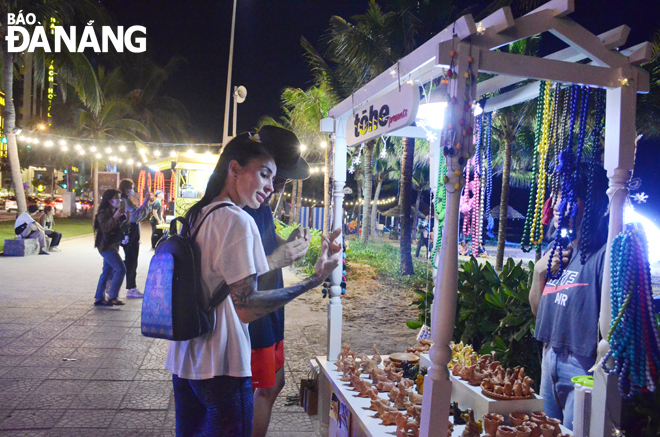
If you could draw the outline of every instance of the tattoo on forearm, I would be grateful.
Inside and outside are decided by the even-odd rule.
[[[257,275],[251,275],[230,285],[230,294],[234,305],[236,309],[248,310],[257,318],[267,314],[280,308],[295,298],[314,287],[318,286],[322,282],[313,276],[293,286],[277,289],[262,291],[257,291]]]

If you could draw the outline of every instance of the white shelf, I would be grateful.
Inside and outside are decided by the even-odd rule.
[[[335,394],[348,406],[352,416],[351,435],[357,437],[391,437],[396,435],[396,426],[385,426],[381,424],[381,420],[375,417],[376,412],[369,409],[371,402],[369,398],[362,398],[357,396],[357,392],[352,389],[348,382],[341,381],[342,374],[334,369],[337,367],[332,363],[328,363],[325,357],[316,357],[316,361],[319,363],[321,371],[321,377],[326,377],[330,383]],[[460,437],[465,427],[464,425],[455,426],[452,437]],[[379,393],[380,397],[387,399],[387,393]]]

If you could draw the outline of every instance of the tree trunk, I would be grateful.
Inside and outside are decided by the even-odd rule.
[[[297,184],[298,188],[297,189],[296,211],[296,223],[301,223],[300,219],[299,218],[301,212],[302,206],[303,181],[298,179]],[[303,227],[307,227],[307,224],[303,224]]]
[[[273,217],[279,220],[279,216],[281,208],[283,204],[284,191],[280,193],[273,212]]]
[[[324,199],[323,205],[324,209],[323,224],[323,235],[327,235],[330,231],[331,204],[332,200],[332,188],[330,182],[330,156],[332,148],[331,146],[327,146],[324,151]]]
[[[297,198],[298,186],[297,181],[293,181],[292,185],[292,189],[291,204],[290,210],[289,227],[297,223]]]
[[[22,126],[27,126],[27,122],[32,118],[32,96],[33,70],[33,53],[28,52],[26,51],[24,55],[23,91],[23,101],[22,112],[23,116],[22,121]]]
[[[368,243],[369,239],[370,223],[371,223],[370,216],[371,209],[370,207],[371,201],[373,172],[372,165],[372,155],[374,143],[372,141],[368,141],[365,145],[363,152],[363,193],[364,199],[362,216],[361,237],[361,243]]]
[[[374,196],[373,205],[371,209],[371,220],[370,225],[371,233],[377,236],[376,223],[377,209],[379,198],[380,193],[382,185],[382,180],[379,175],[378,182]]]
[[[17,203],[17,215],[21,214],[27,210],[26,199],[23,185],[21,175],[20,163],[18,155],[18,149],[16,139],[16,135],[13,131],[16,124],[16,114],[13,99],[13,54],[8,52],[8,46],[3,31],[1,35],[4,54],[4,66],[5,116],[5,133],[7,140],[7,149],[11,172],[11,177]]]
[[[98,159],[94,158],[92,171],[93,177],[93,194],[94,198],[93,205],[93,211],[92,218],[96,217],[100,203],[100,199],[98,183]]]
[[[401,216],[401,237],[400,241],[401,257],[401,275],[406,276],[414,274],[411,250],[412,237],[411,232],[411,218],[410,214],[412,190],[413,162],[415,147],[415,138],[403,138],[403,150],[401,174],[401,187],[400,194]]]
[[[504,156],[502,174],[502,184],[500,208],[497,251],[495,268],[500,271],[503,267],[503,262],[506,238],[507,220],[509,193],[509,184],[511,161],[512,141],[506,139],[503,141],[504,149]]]

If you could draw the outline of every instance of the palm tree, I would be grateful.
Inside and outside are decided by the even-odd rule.
[[[2,83],[4,88],[6,102],[5,107],[5,132],[7,140],[7,148],[9,161],[11,169],[11,176],[17,200],[17,214],[23,213],[27,208],[24,189],[22,183],[15,128],[16,124],[16,113],[13,94],[14,62],[19,59],[19,55],[9,52],[7,43],[8,13],[17,13],[21,10],[23,14],[33,13],[43,21],[47,21],[42,17],[55,18],[59,23],[66,24],[72,23],[76,19],[91,17],[97,19],[102,17],[98,4],[90,0],[1,0],[0,5],[0,37],[2,41],[1,45],[3,53],[2,59],[4,63],[2,71],[4,75]],[[83,96],[83,102],[87,98],[87,103],[91,103],[92,109],[97,109],[100,96],[92,94]]]

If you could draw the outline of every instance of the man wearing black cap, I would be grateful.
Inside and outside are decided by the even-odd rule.
[[[161,229],[157,229],[157,225],[165,222],[162,215],[162,202],[164,198],[164,194],[162,190],[158,190],[154,193],[155,199],[152,205],[152,214],[150,218],[150,222],[152,229],[151,244],[152,246],[151,251],[155,250],[156,244],[160,239],[163,235],[163,231]]]
[[[284,326],[284,307],[249,324],[252,353],[252,383],[254,391],[254,419],[252,436],[266,436],[273,405],[284,385],[284,361],[283,348]],[[288,266],[303,258],[307,252],[310,239],[309,229],[299,228],[293,231],[287,240],[282,239],[276,232],[271,209],[267,200],[256,210],[247,207],[243,209],[254,218],[261,235],[263,245],[271,271],[258,278],[258,290],[269,290],[283,287],[282,267]],[[274,182],[274,192],[281,193],[284,189],[287,180],[303,180],[311,176],[307,162],[300,156],[301,148],[299,140],[291,131],[272,126],[263,126],[255,139],[260,142],[274,158],[277,166],[277,172]]]

